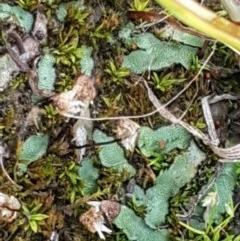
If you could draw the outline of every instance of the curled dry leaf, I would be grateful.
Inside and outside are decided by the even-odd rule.
[[[13,221],[16,217],[18,212],[21,207],[21,205],[19,201],[13,196],[9,196],[3,193],[0,193],[0,221],[3,221],[9,223]]]
[[[98,234],[101,239],[105,239],[103,232],[106,232],[110,234],[112,231],[109,229],[104,225],[105,221],[102,212],[98,211],[96,211],[96,208],[92,207],[87,211],[87,212],[82,215],[81,216],[79,220],[89,231],[93,233],[98,232]]]
[[[74,137],[73,141],[75,142],[76,146],[82,146],[87,144],[87,131],[84,126],[80,122],[79,124],[79,119],[75,124],[73,128],[73,133]],[[80,149],[76,149],[75,154],[76,152],[77,158],[77,162],[80,163],[82,159],[85,154],[86,150],[86,148],[82,148]]]
[[[38,12],[35,20],[34,27],[31,33],[31,36],[24,34],[22,38],[19,33],[16,31],[12,25],[5,33],[3,32],[5,42],[5,46],[8,53],[0,57],[0,64],[2,68],[1,70],[0,85],[0,91],[2,91],[7,87],[11,80],[15,77],[21,72],[29,72],[30,70],[29,66],[29,62],[36,58],[40,53],[39,44],[46,43],[47,37],[47,19],[45,15],[39,12]],[[9,39],[13,39],[15,43],[14,45],[11,45]]]
[[[47,19],[45,15],[43,13],[37,12],[35,21],[34,26],[32,32],[32,34],[41,44],[46,43],[47,39]]]
[[[117,217],[121,209],[121,205],[118,202],[106,200],[103,200],[101,203],[100,210],[105,214],[107,218],[110,223]]]
[[[58,94],[53,97],[52,97],[55,106],[60,113],[61,114],[65,116],[72,115],[80,115],[87,108],[88,108],[90,102],[95,98],[96,94],[96,90],[94,86],[94,80],[88,76],[84,75],[80,75],[82,76],[78,77],[72,89],[66,92]]]
[[[78,120],[77,120],[72,129],[73,138],[73,142],[74,140],[76,146],[82,146],[87,144],[88,138],[89,137],[90,137],[92,133],[93,125],[92,121],[89,121],[80,119]],[[85,154],[86,150],[86,148],[76,148],[75,151],[75,153],[77,157],[77,162],[80,163],[82,159]],[[84,112],[81,113],[81,116],[84,117],[90,117],[90,111],[88,107]]]
[[[134,150],[138,134],[138,130],[140,127],[137,123],[129,119],[122,119],[117,122],[117,127],[116,134],[118,139],[119,137],[122,141],[121,142],[124,147],[128,150],[132,151]]]
[[[223,159],[219,159],[219,161],[224,162],[239,162],[240,156],[240,144],[234,146],[229,148],[222,148],[215,145],[210,138],[198,129],[193,127],[187,123],[183,122],[182,120],[178,119],[169,111],[165,108],[165,106],[160,103],[159,102],[157,98],[152,91],[147,83],[144,79],[144,83],[147,89],[149,98],[162,117],[163,117],[171,122],[175,124],[179,124],[180,125],[190,132],[193,136],[203,141],[203,143],[211,148],[214,153],[218,155],[218,156]]]
[[[27,115],[26,120],[25,122],[26,126],[30,126],[34,125],[38,126],[38,120],[41,114],[43,113],[41,109],[37,106],[33,106],[30,111]]]
[[[100,202],[96,201],[92,201],[87,203],[92,206],[88,211],[80,216],[79,220],[89,231],[93,233],[98,232],[98,234],[101,239],[105,239],[105,237],[102,232],[106,232],[110,234],[112,231],[104,225],[107,222],[111,223],[115,217],[117,217],[120,211],[121,207],[119,203],[113,201],[105,200]]]
[[[82,75],[78,77],[74,85],[74,89],[78,90],[77,91],[77,99],[80,100],[85,101],[89,101],[89,102],[93,101],[96,96],[96,89],[94,85],[94,79],[86,75]]]
[[[76,99],[77,95],[75,88],[71,90],[64,93],[61,93],[53,97],[52,97],[54,105],[59,112],[61,114],[65,116],[69,114],[74,115],[79,115],[86,106],[86,103],[85,103]]]
[[[20,72],[28,72],[30,69],[28,65],[28,62],[35,58],[40,53],[39,50],[39,46],[38,42],[33,39],[32,37],[28,37],[23,40],[21,38],[17,32],[13,30],[10,30],[5,33],[6,37],[4,38],[9,38],[14,39],[14,40],[16,44],[12,46],[7,42],[5,42],[5,46],[8,52],[4,55],[0,57],[1,72],[0,81],[0,91],[2,91],[6,88],[13,78],[17,76]]]

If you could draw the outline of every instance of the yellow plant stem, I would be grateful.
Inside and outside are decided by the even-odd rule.
[[[192,0],[156,0],[156,2],[168,10],[176,17],[184,23],[189,26],[196,29],[201,32],[227,45],[237,52],[240,53],[240,26],[224,18],[219,16],[205,7]]]

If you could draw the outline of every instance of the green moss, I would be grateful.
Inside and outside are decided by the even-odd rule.
[[[57,160],[60,164],[61,161],[57,156],[53,155],[49,155],[45,158],[41,159],[42,161],[42,163],[40,171],[39,171],[41,176],[41,174],[49,180],[52,180],[57,177],[57,169],[55,165]]]

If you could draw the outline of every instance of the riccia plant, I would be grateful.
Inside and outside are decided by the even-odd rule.
[[[98,169],[93,166],[93,162],[91,159],[85,158],[82,161],[78,170],[78,173],[83,185],[83,188],[81,189],[83,196],[90,195],[96,191],[98,186],[97,184],[97,180],[99,176],[98,171]]]
[[[119,228],[122,229],[129,239],[129,240],[144,241],[167,241],[168,239],[168,234],[166,229],[158,230],[151,229],[151,228],[147,226],[143,219],[137,216],[131,209],[127,207],[122,205],[121,210],[119,214],[115,219],[113,223]]]
[[[49,53],[45,53],[41,58],[39,62],[38,63],[38,69],[37,67],[39,79],[38,83],[38,87],[39,89],[48,90],[54,90],[54,86],[56,78],[56,71],[54,67],[55,61],[55,57]]]
[[[237,173],[236,171],[237,167],[237,163],[224,163],[221,172],[217,178],[214,186],[211,191],[216,191],[218,195],[218,202],[214,215],[214,219],[219,221],[224,213],[226,212],[226,205],[230,204],[232,200],[233,191],[237,181]]]
[[[237,176],[238,176],[236,171],[238,167],[238,163],[224,163],[221,170],[219,174],[212,185],[212,186],[205,194],[201,200],[198,204],[195,210],[194,215],[189,222],[190,226],[199,230],[204,230],[206,226],[212,223],[219,223],[223,221],[228,207],[230,207],[232,203],[233,191],[237,182]]]
[[[143,33],[131,39],[132,43],[136,44],[139,49],[132,52],[128,55],[124,57],[124,60],[122,66],[128,68],[133,72],[138,74],[142,73],[146,71],[152,70],[156,71],[170,66],[175,63],[180,64],[187,69],[191,66],[192,58],[196,53],[198,49],[193,47],[176,43],[161,41],[154,36],[153,34],[149,33]]]
[[[169,27],[160,35],[162,36],[160,37],[169,38],[172,40],[174,40],[184,44],[196,47],[202,47],[203,43],[204,45],[204,40],[201,38],[195,35],[194,35]]]
[[[26,30],[28,33],[32,29],[33,21],[33,15],[30,13],[24,10],[20,7],[16,6],[11,6],[7,4],[3,3],[0,3],[0,20],[6,20],[9,22],[14,22],[14,19],[18,21],[20,26]]]
[[[143,218],[139,217],[129,208],[125,206],[122,206],[120,213],[114,222],[127,235],[130,240],[139,240],[137,241],[154,240],[163,241],[168,240],[168,234],[166,229],[158,229],[164,222],[169,209],[169,198],[177,194],[181,188],[189,182],[196,174],[198,165],[206,158],[206,154],[202,152],[191,138],[188,132],[181,127],[176,125],[172,125],[162,127],[156,130],[153,130],[147,127],[141,127],[138,142],[138,146],[143,155],[150,156],[154,153],[158,152],[164,155],[177,148],[182,150],[180,154],[176,156],[173,163],[169,169],[159,174],[153,186],[144,191],[140,186],[135,186],[132,196],[136,205],[142,206],[146,206],[146,214]],[[159,145],[160,142],[164,142],[164,145]]]
[[[81,67],[81,72],[89,76],[93,75],[92,74],[93,69],[94,65],[94,62],[92,57],[91,56],[93,49],[92,47],[88,47],[84,45],[80,48],[82,48],[82,55],[80,63]]]
[[[99,153],[99,157],[102,165],[106,167],[110,167],[112,168],[118,172],[126,171],[129,173],[129,177],[134,176],[135,174],[135,169],[129,164],[124,155],[124,152],[120,146],[116,143],[112,143],[110,144],[102,145],[100,150]],[[93,134],[93,138],[96,143],[100,143],[107,142],[114,140],[114,138],[108,136],[99,130],[95,130]]]
[[[49,139],[50,138],[46,135],[42,136],[38,135],[32,135],[24,142],[21,150],[19,156],[20,163],[18,163],[18,173],[19,175],[23,174],[26,170],[28,165],[33,162],[45,155],[47,150]]]
[[[147,127],[141,127],[139,131],[138,144],[138,146],[143,154],[147,157],[149,157],[154,153],[156,152],[167,153],[176,148],[182,149],[186,149],[188,146],[190,142],[191,136],[185,129],[178,125],[171,125],[167,126],[164,126],[156,130],[152,130],[151,128]]]
[[[198,165],[204,160],[205,160],[206,156],[197,146],[192,140],[190,145],[186,152],[177,156],[174,160],[174,163],[170,167],[170,168],[158,176],[155,185],[151,188],[146,191],[147,205],[147,213],[145,217],[145,222],[152,228],[156,228],[165,222],[165,217],[168,213],[169,202],[168,204],[169,198],[177,194],[180,188],[189,183],[196,173]]]

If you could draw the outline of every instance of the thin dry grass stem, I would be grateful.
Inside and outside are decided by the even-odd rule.
[[[211,52],[205,61],[204,61],[202,66],[197,74],[194,78],[195,80],[197,75],[198,78],[199,76],[202,72],[204,68],[205,68],[208,63],[210,59],[213,55],[215,51],[217,42],[215,40],[214,43],[213,48]],[[195,99],[196,99],[198,92],[198,84],[196,84],[196,90],[194,95],[186,109],[180,117],[179,119],[182,120],[187,113]],[[192,83],[191,80],[190,82]]]
[[[208,128],[208,132],[211,140],[214,145],[218,146],[220,144],[220,140],[219,139],[216,131],[214,122],[212,116],[211,110],[209,104],[209,100],[210,96],[206,96],[201,99],[202,107],[203,112],[206,123]]]
[[[167,15],[161,19],[157,20],[153,22],[149,23],[144,22],[137,26],[136,25],[136,29],[139,29],[148,28],[152,26],[160,23],[166,20],[167,19],[173,15],[171,14],[169,14]],[[163,11],[158,14],[160,14],[164,13],[164,11]]]
[[[186,109],[183,113],[179,119],[182,120],[189,110],[192,105],[198,94],[198,89],[199,91],[198,84],[196,81],[196,90],[194,95],[191,100]]]
[[[9,181],[14,185],[19,188],[21,188],[23,187],[19,185],[12,180],[12,179],[9,175],[4,166],[3,162],[3,158],[0,158],[0,166],[3,172]]]

